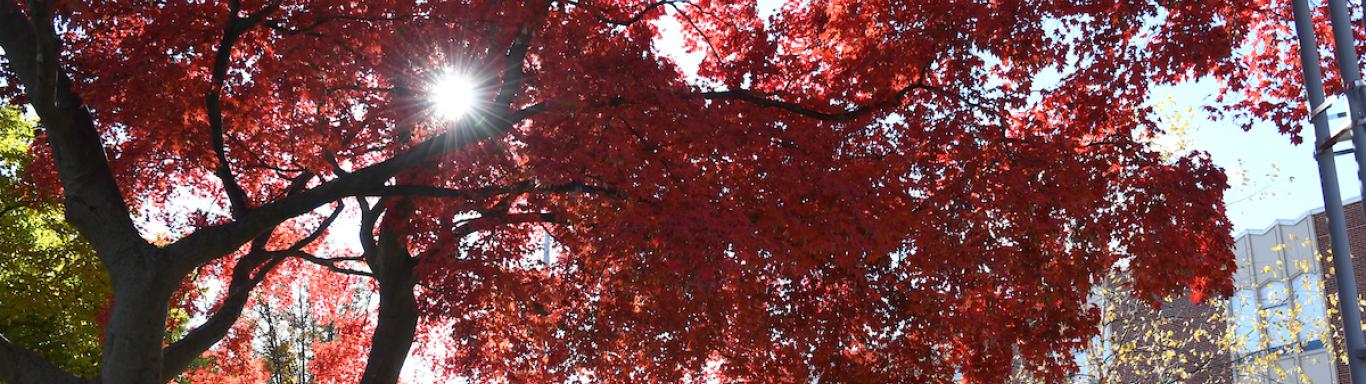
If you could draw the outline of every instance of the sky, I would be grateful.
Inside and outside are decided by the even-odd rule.
[[[1160,88],[1155,93],[1152,102],[1177,111],[1190,113],[1191,125],[1183,139],[1190,150],[1204,151],[1228,174],[1231,187],[1225,194],[1224,198],[1235,235],[1251,230],[1260,232],[1280,220],[1295,220],[1309,211],[1323,207],[1322,192],[1316,163],[1313,156],[1313,128],[1306,123],[1302,133],[1305,144],[1293,145],[1288,137],[1269,124],[1257,124],[1251,131],[1243,132],[1235,122],[1211,120],[1198,107],[1209,104],[1218,93],[1218,85],[1210,80]],[[1336,156],[1341,194],[1345,201],[1361,195],[1361,184],[1356,174],[1357,166],[1353,155]],[[1341,111],[1343,103],[1336,103],[1330,113]],[[1346,122],[1336,120],[1331,122],[1335,129]],[[1338,149],[1349,147],[1345,144]]]

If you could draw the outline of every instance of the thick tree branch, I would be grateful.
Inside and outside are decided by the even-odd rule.
[[[373,252],[378,247],[375,243],[375,228],[380,216],[384,210],[389,197],[381,197],[373,207],[363,198],[356,198],[360,206],[361,214],[358,237],[360,243],[362,248],[363,254],[368,255]]]
[[[390,16],[345,15],[344,15],[325,15],[317,17],[311,24],[296,28],[291,28],[284,26],[282,22],[278,20],[269,20],[265,22],[265,26],[282,34],[291,35],[303,34],[312,32],[313,30],[333,21],[346,21],[370,23],[379,22],[388,22],[401,21],[409,18],[408,17]]]
[[[187,333],[184,337],[167,346],[163,352],[163,381],[170,381],[188,369],[194,360],[227,335],[240,316],[250,297],[250,293],[282,259],[269,257],[263,250],[266,236],[254,242],[252,252],[242,257],[234,267],[227,295],[217,311],[203,324]],[[253,276],[252,271],[258,271]]]
[[[448,130],[384,161],[338,177],[305,191],[257,207],[231,223],[200,229],[169,246],[173,254],[180,255],[176,260],[178,270],[188,271],[207,261],[228,254],[256,236],[281,222],[327,203],[355,195],[357,190],[379,186],[398,173],[456,149],[465,147],[503,133],[540,110],[509,112],[511,102],[522,86],[526,56],[531,43],[531,27],[525,25],[510,47],[502,85],[496,98],[496,107],[486,118],[465,120],[466,126]]]
[[[511,213],[503,216],[502,224],[518,224],[541,223],[552,223],[556,222],[556,217],[553,213],[547,212],[526,212],[524,213]]]
[[[0,41],[10,68],[24,87],[48,134],[48,143],[53,151],[64,192],[65,213],[70,221],[89,239],[110,269],[120,269],[129,256],[151,254],[149,245],[143,240],[133,224],[126,204],[110,169],[103,145],[91,115],[73,88],[72,81],[60,69],[57,52],[60,41],[51,27],[51,21],[42,19],[30,21],[15,2],[0,2]]]
[[[230,1],[228,18],[215,53],[211,82],[208,92],[205,97],[205,102],[211,133],[216,163],[214,173],[220,180],[227,195],[233,217],[242,217],[250,208],[247,195],[236,179],[226,153],[226,134],[221,99],[234,46],[241,36],[279,6],[279,1],[274,2],[265,9],[245,18],[238,16],[241,11],[240,1]]]
[[[463,198],[469,200],[485,199],[496,195],[511,194],[519,195],[525,193],[535,192],[548,193],[586,193],[617,197],[623,196],[620,191],[611,188],[593,185],[578,181],[574,181],[562,184],[544,186],[528,181],[523,181],[506,185],[485,187],[470,189],[461,189],[422,185],[383,185],[359,188],[350,196],[405,197],[430,197]]]
[[[36,354],[10,341],[0,334],[0,382],[15,384],[44,384],[85,383],[87,382],[71,374],[52,364]]]
[[[401,171],[419,165],[427,160],[500,134],[510,129],[520,121],[507,118],[508,113],[494,113],[495,118],[483,119],[473,127],[454,129],[436,136],[386,160],[322,183],[312,188],[280,199],[253,209],[239,220],[226,224],[203,228],[169,246],[174,253],[185,257],[178,257],[179,268],[187,270],[213,259],[228,254],[255,236],[279,223],[341,198],[359,195],[361,191],[381,186],[390,178]]]
[[[572,181],[567,183],[538,188],[534,188],[531,192],[558,193],[580,193],[593,194],[617,198],[627,198],[626,194],[619,190],[611,187],[589,184],[579,181]]]
[[[417,319],[416,303],[414,290],[417,282],[413,270],[416,265],[415,259],[398,233],[388,219],[379,229],[377,246],[364,255],[379,285],[380,300],[376,327],[372,339],[372,345],[365,369],[360,380],[360,384],[389,384],[396,383],[415,336]],[[405,201],[398,201],[390,212],[411,213]],[[367,231],[363,236],[370,236]]]
[[[933,87],[919,83],[914,83],[904,87],[892,96],[879,102],[840,112],[827,112],[805,107],[797,103],[787,102],[767,97],[748,90],[732,90],[705,92],[694,94],[695,96],[710,100],[736,100],[767,107],[782,109],[817,120],[842,122],[856,119],[877,111],[883,110],[898,105],[914,90],[929,90]]]
[[[542,102],[530,105],[512,113],[512,120],[517,121],[521,121],[529,118],[537,114],[544,112],[548,107],[547,103]]]
[[[486,214],[476,218],[469,219],[461,228],[465,233],[472,233],[476,231],[484,230],[500,226],[509,225],[545,223],[558,223],[557,218],[552,212],[532,212],[510,213],[505,210]]]
[[[472,189],[460,189],[420,185],[381,185],[356,190],[355,196],[369,196],[388,197],[393,196],[416,197],[434,197],[463,198],[469,200],[480,199],[495,195],[515,192],[530,189],[530,183],[516,183],[511,185],[478,188]]]
[[[336,263],[347,261],[358,261],[362,258],[352,257],[330,258],[319,257],[308,252],[293,250],[272,252],[271,255],[277,259],[281,259],[289,257],[297,258],[313,264],[321,266],[333,272],[349,275],[368,277],[373,277],[374,273],[341,267]]]
[[[520,91],[525,73],[525,60],[531,44],[533,26],[523,25],[507,52],[502,84],[494,100],[494,106],[498,108],[505,108],[509,106],[514,98]]]
[[[280,251],[267,251],[265,247],[271,236],[266,233],[253,241],[251,250],[239,260],[233,269],[232,276],[227,295],[218,310],[214,312],[206,322],[188,333],[183,337],[164,349],[163,376],[167,382],[187,370],[193,361],[225,336],[240,317],[250,297],[250,293],[263,281],[270,272],[284,260]],[[303,248],[319,239],[341,214],[343,206],[339,206],[306,237],[295,242],[284,252],[302,252]]]

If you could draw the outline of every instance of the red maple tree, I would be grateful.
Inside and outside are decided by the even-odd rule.
[[[360,382],[394,383],[421,327],[442,324],[451,341],[441,367],[454,374],[486,381],[545,382],[582,378],[603,382],[753,381],[894,382],[1001,381],[1017,365],[1054,378],[1073,368],[1067,355],[1097,330],[1086,296],[1107,271],[1124,264],[1145,300],[1190,289],[1198,295],[1229,293],[1234,265],[1223,203],[1224,175],[1201,153],[1165,157],[1141,138],[1160,129],[1146,100],[1153,87],[1205,76],[1228,79],[1247,75],[1240,46],[1253,26],[1280,21],[1250,1],[1114,2],[845,0],[785,3],[774,15],[762,15],[754,2],[661,0],[404,1],[270,0],[144,3],[0,0],[0,42],[6,98],[31,104],[44,125],[33,178],[50,193],[63,193],[69,220],[91,241],[112,276],[116,296],[106,328],[101,383],[162,383],[190,369],[192,361],[223,339],[222,359],[249,353],[249,327],[235,326],[254,293],[281,267],[366,277],[379,296],[375,324],[346,323],[346,341],[317,346],[328,362],[367,356]],[[196,328],[167,345],[165,323],[174,294],[216,282],[225,288]],[[0,338],[0,380],[15,383],[83,382]],[[436,115],[428,98],[433,82],[452,69],[472,78],[476,110],[455,120]],[[693,76],[660,49],[665,21],[681,24],[686,48],[704,57]],[[302,279],[320,287],[317,302],[346,301],[348,279]],[[148,242],[138,223],[157,219],[178,224],[164,242]],[[193,370],[203,381],[223,372],[261,376],[259,365],[238,361],[218,371]],[[556,240],[553,263],[532,260],[545,232]],[[359,234],[360,250],[346,252],[319,239]],[[344,211],[358,215],[359,232],[330,228]],[[169,203],[188,196],[216,203],[198,211]],[[190,279],[197,270],[217,278]]]

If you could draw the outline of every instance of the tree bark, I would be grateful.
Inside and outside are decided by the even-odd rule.
[[[10,68],[22,84],[44,126],[63,187],[66,217],[92,245],[109,272],[113,283],[115,299],[105,331],[101,379],[105,384],[160,384],[162,345],[165,329],[165,318],[171,294],[184,273],[175,273],[171,265],[175,258],[143,240],[134,225],[117,183],[111,172],[101,139],[90,113],[73,89],[73,83],[58,64],[61,42],[52,25],[52,17],[43,6],[28,9],[28,16],[16,2],[0,2],[0,43]],[[12,354],[29,361],[37,355]],[[5,371],[22,370],[23,366],[7,366]],[[0,361],[7,365],[12,361]]]
[[[73,375],[50,363],[31,351],[13,343],[0,334],[0,382],[15,384],[74,384],[85,383],[85,381]]]
[[[413,273],[414,261],[403,243],[392,230],[385,228],[380,231],[379,241],[374,253],[369,259],[379,286],[379,297],[378,322],[372,337],[372,344],[366,368],[361,379],[360,384],[392,384],[397,382],[415,336],[417,320],[416,300],[414,290],[416,283]]]
[[[165,339],[165,320],[168,312],[170,299],[182,276],[168,272],[169,258],[158,252],[151,255],[140,255],[124,258],[125,263],[111,267],[114,298],[108,322],[105,328],[101,372],[101,384],[162,384],[163,343]]]
[[[234,267],[232,278],[227,295],[217,311],[210,316],[205,323],[187,333],[184,337],[166,347],[163,354],[164,358],[162,372],[163,382],[172,380],[187,370],[192,362],[228,334],[243,312],[250,297],[251,292],[283,258],[271,259],[265,250],[264,243],[269,240],[264,238],[253,244],[253,252],[239,260]],[[259,266],[262,270],[256,276],[251,275]]]

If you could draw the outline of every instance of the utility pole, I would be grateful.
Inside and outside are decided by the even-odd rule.
[[[1344,97],[1347,101],[1349,125],[1352,132],[1353,149],[1366,149],[1366,126],[1360,123],[1366,118],[1366,99],[1363,98],[1361,76],[1349,6],[1345,0],[1327,0],[1334,43],[1334,54],[1344,86]],[[1366,164],[1366,151],[1354,151],[1354,155],[1359,165]],[[1359,167],[1358,178],[1363,181],[1363,187],[1366,188],[1366,167]]]
[[[1318,165],[1326,215],[1329,223],[1332,258],[1338,290],[1340,312],[1346,344],[1347,362],[1352,383],[1366,384],[1366,342],[1363,338],[1360,309],[1345,221],[1344,209],[1342,204],[1333,147],[1340,137],[1331,133],[1325,113],[1327,108],[1321,75],[1320,58],[1308,0],[1292,0],[1295,23],[1300,49],[1301,67],[1315,133],[1315,155]],[[1357,86],[1361,77],[1347,5],[1343,0],[1328,0],[1335,45],[1335,54],[1344,83],[1349,106],[1349,126],[1352,132],[1352,142],[1355,149],[1366,149],[1366,134],[1361,123],[1366,106],[1362,99],[1361,87]],[[1366,151],[1353,150],[1359,165],[1366,164]],[[1359,167],[1358,177],[1366,182],[1366,167]]]

